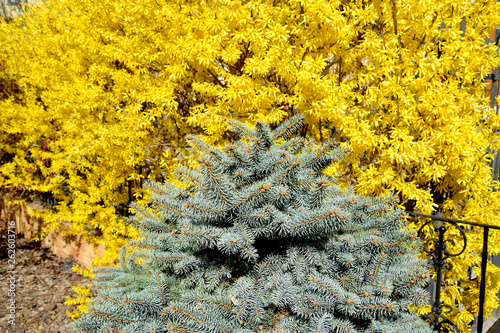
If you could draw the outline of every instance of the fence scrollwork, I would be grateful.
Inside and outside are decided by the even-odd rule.
[[[454,222],[446,221],[459,231],[464,243],[462,248],[459,252],[453,253],[448,250],[448,243],[454,246],[456,245],[454,239],[445,239],[445,234],[448,229],[446,225],[434,226],[435,220],[431,219],[420,227],[417,234],[424,240],[424,250],[429,256],[430,260],[435,268],[436,272],[436,290],[431,313],[424,316],[423,318],[429,321],[434,328],[439,332],[446,331],[456,333],[461,333],[461,330],[446,316],[452,312],[452,306],[441,303],[441,287],[443,270],[451,270],[453,266],[447,259],[461,255],[465,251],[467,244],[467,240],[465,232],[459,225]],[[426,239],[423,236],[423,229],[430,224],[434,227],[434,231],[438,232],[438,238],[433,237]]]

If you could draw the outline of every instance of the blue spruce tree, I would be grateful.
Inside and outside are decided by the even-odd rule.
[[[403,213],[394,207],[394,200],[390,198],[367,198],[344,192],[334,185],[334,180],[322,171],[343,157],[346,151],[331,142],[318,146],[304,143],[301,137],[289,139],[302,126],[303,118],[298,115],[271,132],[267,124],[257,122],[254,130],[238,121],[230,124],[243,139],[220,150],[190,136],[190,145],[201,153],[200,167],[196,170],[178,169],[178,177],[188,185],[185,190],[170,184],[147,183],[152,199],[149,207],[133,206],[135,214],[128,222],[143,231],[143,239],[131,242],[123,252],[120,268],[102,268],[93,283],[98,292],[87,314],[63,328],[62,332],[165,332],[234,333],[269,332],[291,333],[336,332],[432,332],[428,325],[407,309],[409,305],[422,306],[428,303],[428,293],[423,289],[429,276],[425,262],[417,257],[422,245],[415,234],[405,231]]]

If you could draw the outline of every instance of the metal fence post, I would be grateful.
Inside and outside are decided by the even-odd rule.
[[[483,231],[483,246],[481,264],[481,274],[480,289],[479,302],[478,325],[478,333],[483,333],[483,323],[485,294],[486,282],[487,260],[488,244],[489,228],[484,226]]]

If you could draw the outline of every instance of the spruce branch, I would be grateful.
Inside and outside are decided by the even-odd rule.
[[[271,139],[272,141],[276,140],[280,138],[287,139],[292,135],[296,133],[302,126],[305,120],[305,117],[301,114],[292,117],[277,128],[273,131],[271,135]]]
[[[91,304],[92,312],[70,325],[69,329],[86,332],[120,331],[124,332],[161,331],[209,333],[272,331],[285,332],[358,332],[376,328],[405,328],[413,324],[419,333],[430,333],[429,327],[418,319],[409,324],[416,316],[408,312],[408,304],[424,306],[429,298],[423,287],[428,277],[426,264],[416,255],[421,246],[415,235],[404,230],[404,216],[394,206],[394,198],[368,198],[357,196],[353,189],[344,192],[335,186],[335,179],[321,173],[324,169],[348,153],[331,142],[318,146],[296,138],[283,142],[299,129],[304,117],[298,116],[290,119],[271,132],[267,124],[257,123],[254,130],[238,122],[232,122],[233,130],[251,142],[240,140],[219,151],[194,137],[188,140],[202,155],[200,167],[196,170],[181,168],[175,173],[181,180],[190,183],[186,189],[150,182],[145,185],[150,194],[148,206],[132,205],[135,216],[128,219],[128,223],[138,228],[143,237],[128,244],[130,256],[124,250],[121,268],[101,268],[94,282],[100,294]]]

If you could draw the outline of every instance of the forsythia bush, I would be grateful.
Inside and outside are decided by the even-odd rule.
[[[302,134],[323,141],[330,139],[341,141],[350,148],[350,155],[331,171],[344,185],[354,185],[360,195],[395,194],[403,208],[428,213],[438,209],[448,217],[498,224],[500,201],[489,165],[493,149],[500,149],[496,131],[500,120],[484,98],[484,78],[499,62],[496,44],[484,44],[493,29],[500,24],[500,6],[494,1],[445,0],[303,1],[236,1],[102,0],[49,0],[31,8],[12,23],[0,23],[1,78],[17,83],[19,91],[16,95],[0,95],[3,120],[0,128],[2,159],[0,183],[3,187],[52,193],[59,203],[56,212],[40,212],[53,229],[63,220],[70,221],[69,233],[82,233],[85,239],[109,246],[104,262],[113,259],[126,238],[138,235],[121,218],[134,194],[139,196],[142,179],[167,179],[171,168],[189,154],[182,138],[185,133],[201,133],[209,143],[220,144],[234,139],[227,131],[226,120],[233,118],[247,123],[258,119],[275,125],[300,110],[307,119]],[[482,235],[470,229],[467,250],[445,274],[444,303],[464,306],[464,311],[453,310],[454,321],[464,329],[477,313],[478,283],[466,273],[471,267],[478,276]],[[499,267],[488,265],[486,312],[496,309]],[[500,253],[499,233],[491,232],[491,256]]]

